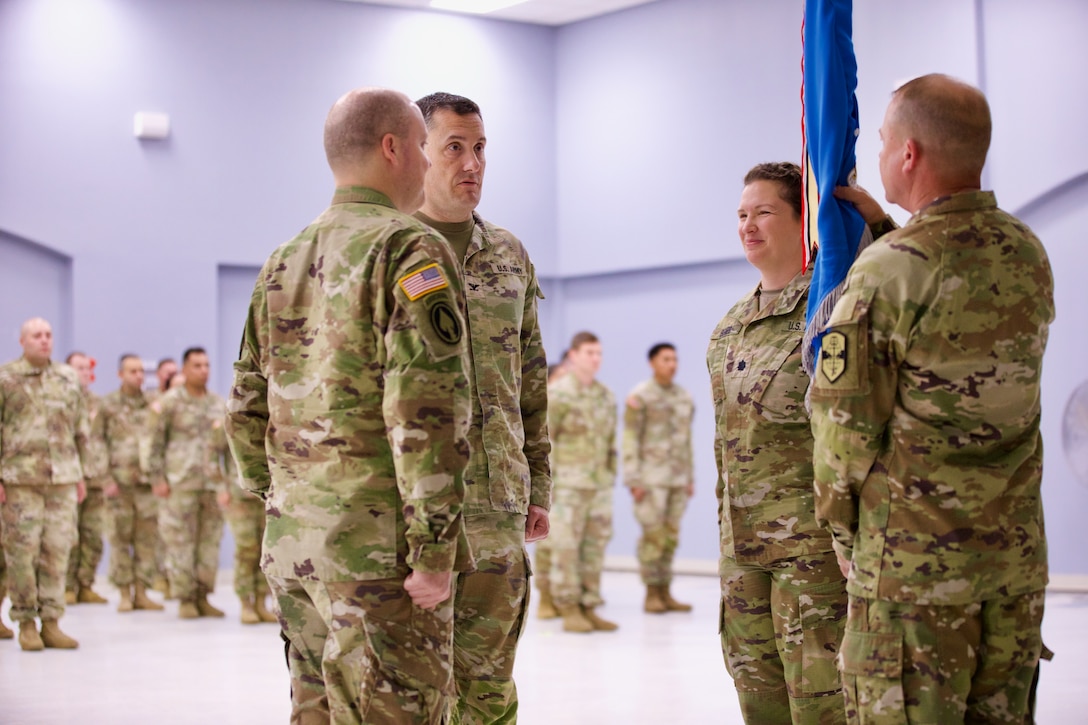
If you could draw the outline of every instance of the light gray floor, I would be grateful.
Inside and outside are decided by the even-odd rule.
[[[117,592],[105,590],[112,604],[70,606],[63,627],[82,642],[79,651],[22,653],[14,641],[0,641],[0,725],[241,724],[287,723],[289,710],[288,681],[276,625],[241,626],[228,578],[211,600],[228,611],[228,620],[178,621],[174,602],[163,613],[116,614]],[[564,634],[558,621],[531,620],[519,652],[517,668],[522,725],[583,724],[654,725],[680,723],[741,723],[734,691],[723,666],[716,634],[718,586],[714,577],[682,577],[674,584],[675,595],[696,605],[693,613],[652,616],[641,613],[642,589],[635,574],[606,571],[603,590],[610,603],[599,612],[621,623],[619,632],[584,635]],[[1049,596],[1043,634],[1058,658],[1043,666],[1039,720],[1042,725],[1088,724],[1088,595],[1055,593]]]

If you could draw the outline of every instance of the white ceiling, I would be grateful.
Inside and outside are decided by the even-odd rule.
[[[479,16],[545,25],[557,26],[656,1],[657,0],[528,0],[510,7]],[[431,0],[348,0],[362,3],[422,9],[429,9]]]

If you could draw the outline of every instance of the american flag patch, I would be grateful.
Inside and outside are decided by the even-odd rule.
[[[431,264],[419,270],[400,279],[398,283],[410,301],[414,301],[431,292],[448,287],[448,281],[437,264]]]

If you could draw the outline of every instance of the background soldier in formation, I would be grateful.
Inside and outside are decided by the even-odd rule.
[[[887,200],[913,213],[905,228],[888,232],[862,253],[852,267],[824,335],[812,393],[817,515],[831,529],[844,572],[849,571],[849,612],[841,660],[849,722],[1023,723],[1029,720],[1030,691],[1043,647],[1040,634],[1047,574],[1047,554],[1040,493],[1043,454],[1040,430],[1040,384],[1043,355],[1054,311],[1052,273],[1041,242],[1023,223],[997,208],[993,193],[979,190],[992,129],[988,104],[979,90],[945,76],[931,75],[912,80],[894,92],[881,129],[880,172]],[[878,204],[859,190],[839,189],[872,225],[884,219]]]
[[[107,523],[107,507],[101,480],[95,475],[86,480],[87,492],[78,509],[77,541],[70,554],[66,583],[66,600],[67,604],[80,603],[104,604],[108,601],[93,590],[97,567],[102,558],[104,549],[103,541]],[[94,362],[82,352],[71,352],[65,362],[77,372],[82,386],[89,425],[93,428],[100,404],[98,396],[91,391],[89,386],[94,380]]]
[[[175,377],[180,375],[176,361],[172,358],[163,358],[158,361],[156,368],[156,388],[149,388],[146,392],[146,396],[149,403],[153,403],[169,390]],[[175,598],[170,591],[167,574],[165,548],[160,531],[156,528],[157,541],[155,550],[156,574],[153,584],[154,589],[164,594],[167,599]],[[150,463],[145,459],[146,468]]]
[[[484,221],[474,211],[480,200],[485,167],[486,140],[480,108],[468,98],[437,92],[418,101],[428,127],[427,153],[432,165],[426,177],[424,206],[415,216],[443,233],[460,268],[465,287],[469,341],[467,376],[472,393],[472,423],[468,434],[471,456],[465,475],[465,525],[477,570],[459,575],[455,590],[454,673],[459,693],[453,722],[480,723],[511,723],[516,720],[518,704],[513,672],[517,644],[527,612],[529,568],[524,544],[547,536],[551,486],[548,459],[546,360],[537,319],[537,298],[543,298],[528,253],[512,233]]]
[[[255,624],[263,622],[278,622],[277,617],[266,608],[266,599],[269,593],[269,587],[261,566],[261,547],[265,529],[265,507],[261,498],[240,488],[235,481],[236,477],[231,474],[229,485],[218,494],[220,503],[223,507],[234,538],[234,589],[241,603],[241,623],[246,624]],[[234,470],[234,465],[232,461],[229,469]]]
[[[19,644],[24,651],[37,651],[44,647],[74,649],[79,643],[61,631],[57,623],[65,611],[64,591],[69,554],[76,539],[77,505],[84,496],[89,463],[88,438],[89,432],[83,392],[77,373],[70,367],[52,362],[53,336],[49,322],[36,317],[24,323],[19,336],[24,355],[0,368],[0,507],[3,523],[3,547],[7,557],[7,580],[12,603],[10,615],[19,625]],[[34,620],[41,618],[40,634]]]
[[[729,310],[712,335],[707,354],[715,414],[715,457],[719,474],[716,489],[721,546],[720,571],[722,595],[721,643],[727,669],[734,682],[745,722],[754,725],[789,725],[793,723],[841,723],[845,715],[835,658],[846,612],[845,582],[836,562],[829,533],[818,525],[814,511],[812,482],[813,438],[804,401],[810,378],[802,366],[802,346],[810,277],[803,272],[801,237],[802,182],[800,169],[793,163],[760,163],[746,174],[738,210],[738,233],[747,261],[760,272],[760,283]]]
[[[634,502],[635,516],[643,530],[637,550],[642,580],[647,589],[644,607],[645,612],[690,611],[692,606],[677,601],[671,596],[672,562],[678,543],[680,523],[688,501],[694,492],[691,426],[695,407],[691,396],[673,381],[678,367],[675,346],[669,343],[658,343],[647,354],[654,377],[637,385],[626,398],[623,444],[623,469],[625,485],[630,489]]]
[[[134,609],[163,610],[163,606],[146,597],[156,575],[155,547],[158,541],[158,500],[153,495],[145,466],[151,437],[151,409],[143,389],[144,373],[141,359],[134,354],[125,354],[120,359],[118,376],[122,387],[103,398],[92,428],[93,449],[99,461],[99,484],[104,491],[110,516],[110,580],[120,591],[119,612],[126,612]]]
[[[548,425],[552,444],[551,463],[554,484],[550,539],[537,545],[539,588],[542,594],[539,617],[563,616],[563,630],[571,632],[612,631],[618,626],[598,616],[594,609],[604,603],[599,588],[605,548],[612,535],[612,493],[616,472],[616,404],[614,394],[595,378],[601,362],[601,346],[597,337],[590,332],[580,332],[573,337],[568,354],[569,371],[549,389]]]
[[[216,494],[228,486],[226,467],[232,465],[224,431],[226,412],[224,400],[206,388],[209,372],[208,357],[202,348],[189,348],[183,356],[184,385],[170,390],[151,405],[154,413],[150,463],[150,477],[157,495],[164,499],[160,512],[160,530],[166,548],[167,566],[171,592],[179,601],[179,618],[190,619],[202,616],[221,617],[225,614],[207,601],[208,594],[214,591],[223,521]]]
[[[452,573],[473,566],[462,524],[463,473],[469,454],[466,434],[472,408],[464,371],[466,356],[460,276],[445,241],[410,215],[423,203],[427,131],[418,107],[402,94],[382,89],[359,89],[343,95],[330,110],[325,127],[325,152],[337,186],[331,206],[301,233],[270,255],[255,286],[231,395],[230,438],[245,488],[266,500],[268,515],[262,564],[279,606],[291,672],[293,723],[443,723],[454,695]]]

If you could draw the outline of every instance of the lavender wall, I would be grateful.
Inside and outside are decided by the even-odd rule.
[[[341,93],[358,85],[389,85],[416,97],[442,88],[472,96],[484,107],[489,135],[490,176],[483,213],[520,233],[544,272],[555,265],[555,172],[553,163],[554,31],[546,28],[327,0],[188,0],[184,3],[150,0],[4,0],[0,14],[0,229],[71,257],[74,313],[69,341],[107,362],[129,349],[149,358],[178,353],[189,344],[202,343],[212,355],[214,388],[224,390],[237,343],[221,350],[216,334],[218,265],[260,264],[271,249],[292,236],[322,210],[331,196],[332,182],[323,157],[321,130],[326,111]],[[174,131],[166,142],[138,141],[132,133],[133,113],[141,110],[168,111]],[[19,351],[7,338],[0,340],[0,355],[9,360]],[[112,388],[113,376],[100,376],[99,391]]]

